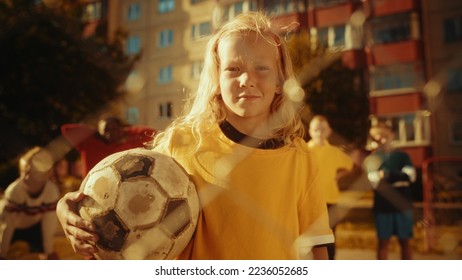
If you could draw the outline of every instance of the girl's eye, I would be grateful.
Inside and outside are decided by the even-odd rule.
[[[258,71],[265,71],[270,69],[266,66],[257,66],[256,69]]]
[[[240,71],[239,67],[227,67],[225,70],[225,71],[230,72],[238,72]]]

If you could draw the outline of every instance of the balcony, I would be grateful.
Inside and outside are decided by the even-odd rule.
[[[397,113],[418,111],[422,109],[422,97],[421,93],[417,92],[412,92],[408,93],[400,94],[377,96],[370,96],[370,109],[372,114],[377,115],[385,115]]]
[[[315,26],[320,27],[324,27],[345,24],[349,22],[351,16],[356,9],[357,4],[348,2],[343,4],[336,5],[323,8],[317,8],[314,12],[315,22],[311,23]]]
[[[342,56],[342,59],[343,65],[351,69],[358,69],[365,68],[366,66],[366,58],[365,54],[363,50],[345,50]]]
[[[295,22],[299,23],[301,25],[298,27],[306,27],[306,25],[308,21],[308,17],[307,13],[303,12],[294,12],[292,13],[288,13],[280,15],[275,16],[273,20],[274,23],[278,26],[285,27],[290,26]]]
[[[391,64],[404,63],[416,61],[423,59],[420,41],[416,40],[410,40],[406,41],[403,41],[385,44],[381,44],[373,45],[368,48],[367,55],[368,64],[377,65],[387,65]]]
[[[374,16],[381,16],[405,12],[415,10],[419,8],[419,1],[415,0],[373,0],[369,4],[371,9]]]

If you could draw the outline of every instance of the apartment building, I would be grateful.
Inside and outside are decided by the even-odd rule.
[[[242,12],[254,10],[263,10],[272,15],[279,23],[288,25],[297,21],[299,29],[305,28],[325,46],[335,51],[342,52],[343,63],[350,68],[363,69],[363,86],[369,89],[371,120],[386,119],[392,123],[396,132],[395,144],[408,152],[418,167],[431,156],[456,155],[462,156],[462,110],[461,106],[462,78],[461,48],[462,40],[462,2],[447,0],[434,1],[426,0],[247,0],[241,1],[229,0],[113,0],[109,1],[89,1],[95,4],[101,2],[106,9],[110,35],[119,27],[127,31],[126,53],[130,55],[142,54],[142,58],[127,80],[127,89],[131,93],[124,106],[128,122],[143,123],[161,129],[167,126],[173,118],[181,113],[185,99],[196,87],[201,69],[205,45],[214,28]]]
[[[433,153],[436,156],[462,156],[462,1],[444,0],[434,1],[426,0],[422,2],[422,18],[424,34],[423,41],[425,48],[425,74],[427,83],[424,91],[426,94],[430,111],[433,112],[432,117],[433,121],[432,132],[435,141],[432,141]]]
[[[113,34],[117,29],[121,28],[127,32],[126,51],[127,55],[141,55],[141,59],[127,79],[126,88],[129,94],[122,108],[129,123],[142,123],[160,129],[165,128],[173,118],[181,113],[185,99],[189,93],[195,90],[202,67],[203,52],[208,38],[212,31],[212,16],[214,1],[188,0],[109,0],[107,4],[107,17],[109,28],[109,34]]]

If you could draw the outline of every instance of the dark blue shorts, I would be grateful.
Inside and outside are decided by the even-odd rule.
[[[28,228],[22,229],[16,229],[13,235],[11,244],[12,244],[16,241],[22,240],[28,243],[30,252],[44,253],[42,234],[41,226],[41,222],[39,222],[35,224]]]
[[[375,222],[377,234],[379,240],[386,240],[390,239],[394,234],[400,239],[408,239],[413,237],[413,211],[405,211],[407,212],[387,213],[375,213]]]

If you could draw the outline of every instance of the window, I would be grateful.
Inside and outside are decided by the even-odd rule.
[[[292,0],[282,0],[284,1],[276,0],[264,0],[264,3],[263,3],[265,10],[272,14],[276,14],[277,15],[290,13],[300,11],[302,7],[297,8],[296,4],[299,3],[300,5],[302,1]]]
[[[423,80],[423,71],[419,62],[414,64],[403,64],[386,66],[376,67],[372,69],[371,74],[371,86],[373,91],[387,90],[407,88],[416,88]]]
[[[159,117],[162,118],[168,118],[168,119],[172,118],[172,110],[173,106],[171,102],[164,102],[166,103],[161,103],[159,106]]]
[[[321,46],[330,48],[339,47],[344,47],[345,45],[345,25],[337,25],[339,26],[334,26],[330,27],[320,28],[317,30],[317,34],[318,42]]]
[[[371,119],[372,124],[378,121],[383,121],[390,122],[395,133],[395,138],[392,143],[397,146],[430,145],[430,113],[427,111],[418,111],[414,113],[401,114],[386,116],[376,116]],[[372,143],[368,143],[369,149],[373,149]]]
[[[158,83],[161,84],[166,84],[172,81],[172,72],[173,70],[171,65],[168,66],[160,68],[159,74],[158,77]]]
[[[192,27],[191,33],[192,35],[192,39],[196,39],[204,37],[211,34],[211,23],[209,22],[201,22],[203,23],[195,24]]]
[[[335,26],[332,28],[333,34],[330,36],[334,37],[332,39],[332,46],[335,47],[343,47],[345,44],[345,25],[341,25],[337,26]]]
[[[452,121],[450,124],[450,138],[452,143],[455,144],[462,144],[462,120],[458,120],[456,121]]]
[[[167,13],[173,11],[175,7],[175,0],[159,0],[158,5],[158,10],[160,14]]]
[[[126,115],[126,119],[127,123],[133,125],[138,123],[140,115],[139,110],[137,107],[129,107],[127,110]]]
[[[222,19],[224,22],[228,21],[232,19],[239,14],[243,12],[252,11],[256,11],[257,9],[257,4],[256,0],[248,0],[244,1],[239,1],[228,5],[223,7],[223,14]]]
[[[126,54],[130,55],[137,54],[139,53],[141,49],[140,38],[138,35],[132,35],[134,36],[129,36],[128,40],[127,38]]]
[[[138,3],[130,3],[128,7],[128,13],[127,17],[129,21],[134,21],[139,19],[140,17],[140,4]]]
[[[89,3],[85,6],[84,16],[84,19],[88,21],[93,21],[98,20],[102,18],[102,3],[99,1],[95,2]]]
[[[462,68],[458,68],[460,69],[448,69],[448,73],[447,90],[449,92],[462,92]]]
[[[459,41],[462,41],[462,16],[457,17],[448,19],[445,19],[443,23],[443,28],[444,42],[447,43],[451,43]]]
[[[399,14],[388,16],[373,18],[370,22],[371,34],[373,43],[378,44],[389,43],[407,40],[411,38],[410,14]]]
[[[319,45],[327,48],[328,46],[328,36],[329,28],[325,27],[327,28],[321,28],[317,29],[316,33],[318,42]]]
[[[159,48],[165,48],[171,46],[173,43],[173,36],[174,34],[173,30],[169,29],[168,29],[161,31],[159,34]]]
[[[202,60],[200,61],[194,61],[191,66],[191,78],[195,79],[199,79],[202,71],[203,67],[204,64]]]
[[[316,7],[325,7],[335,5],[342,4],[348,1],[346,0],[315,0],[315,3],[314,3]]]

